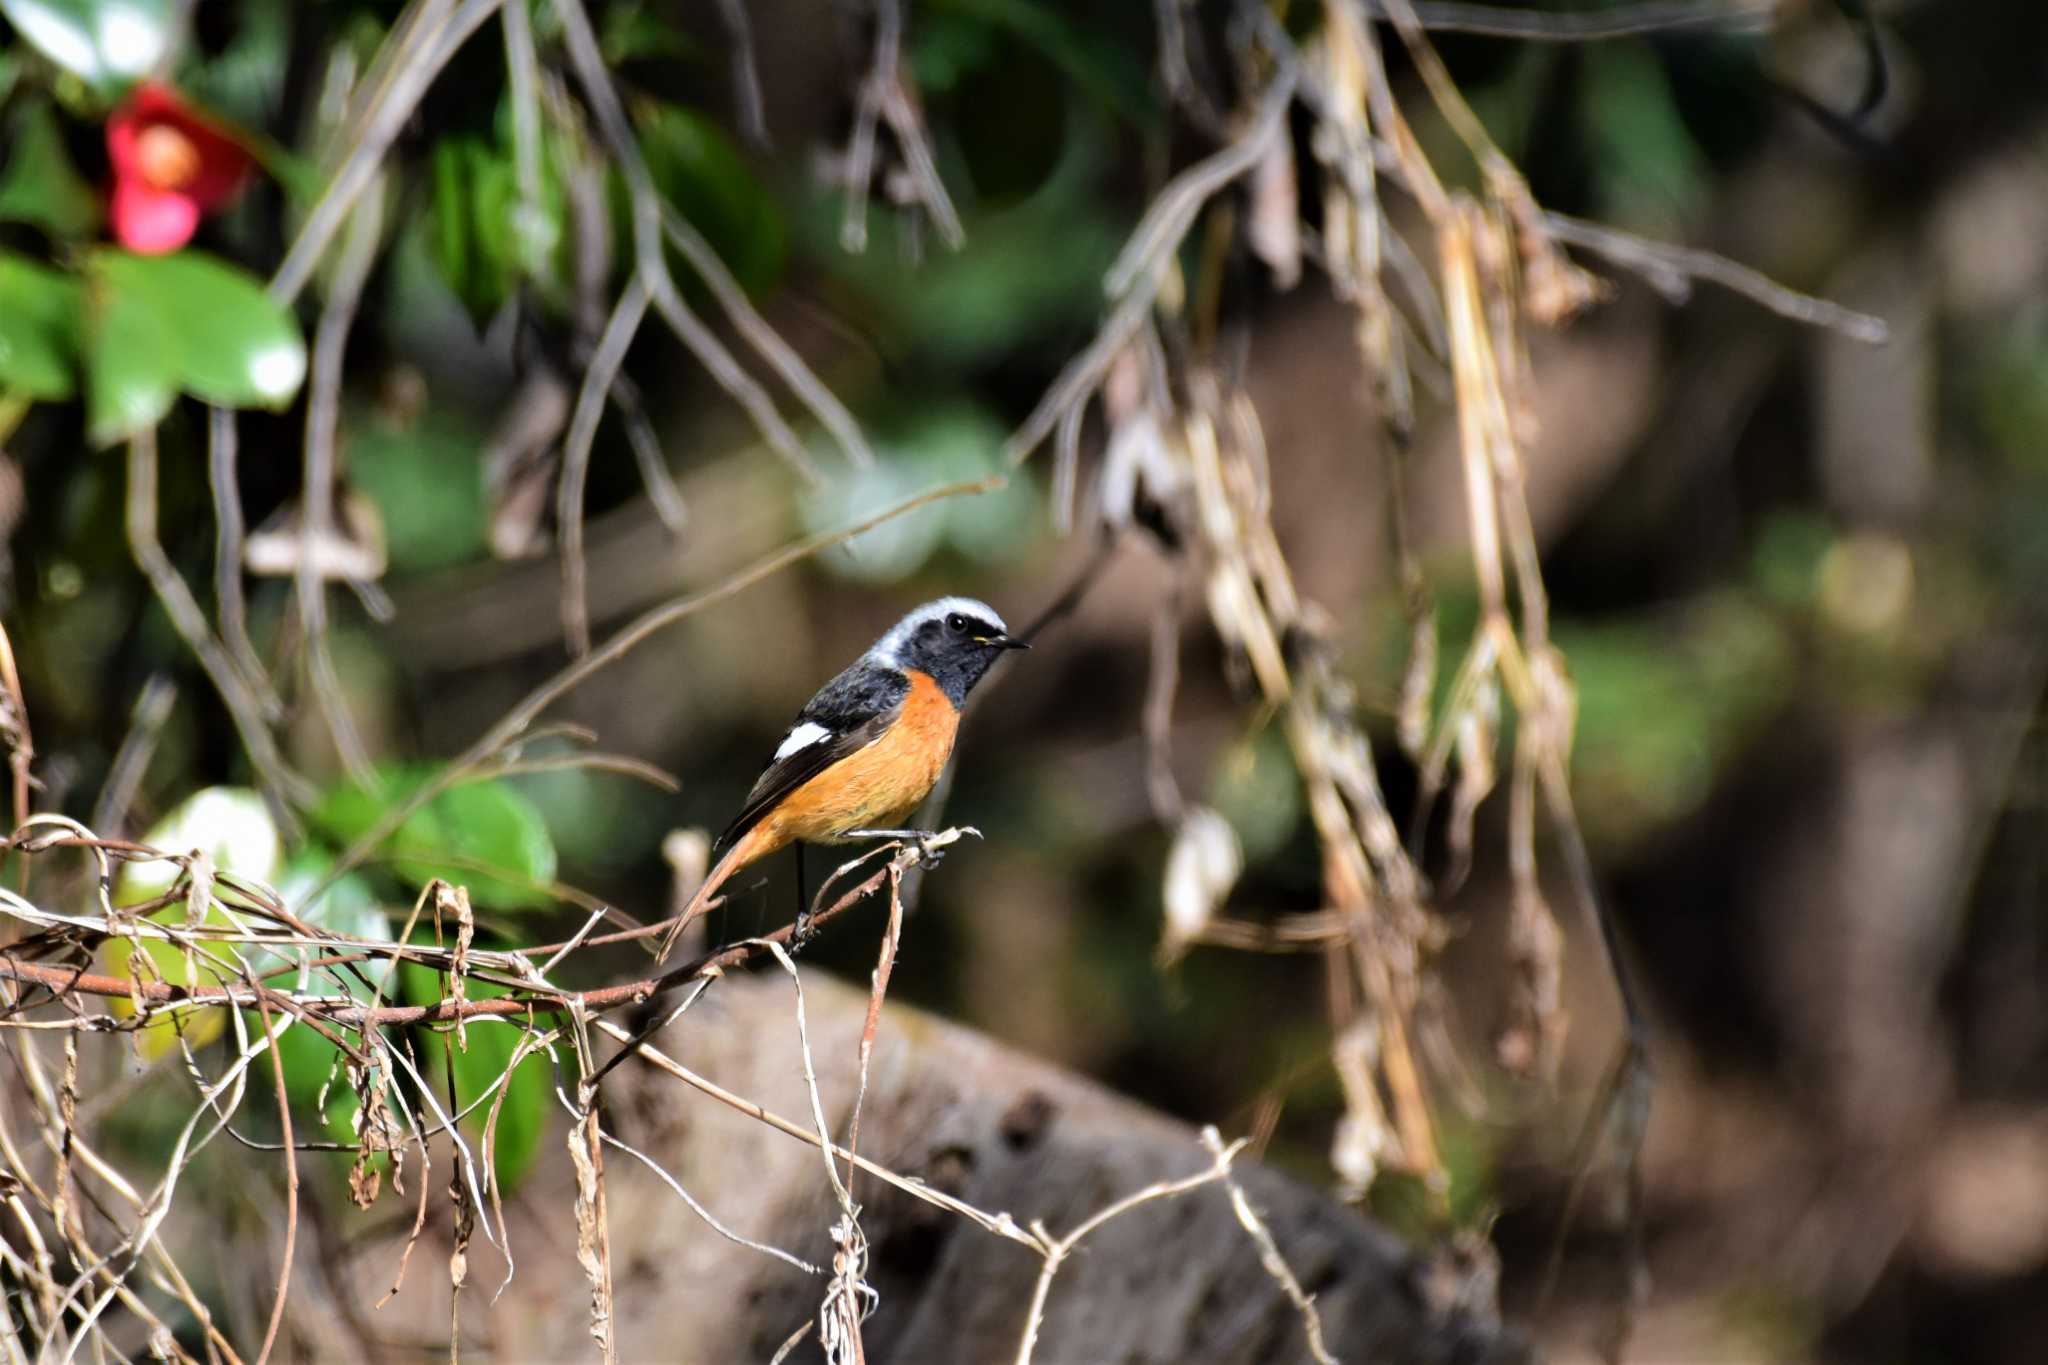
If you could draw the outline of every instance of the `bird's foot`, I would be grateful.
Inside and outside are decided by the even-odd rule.
[[[813,912],[810,908],[806,907],[799,911],[793,923],[787,944],[787,951],[793,956],[803,951],[815,937],[818,931]]]

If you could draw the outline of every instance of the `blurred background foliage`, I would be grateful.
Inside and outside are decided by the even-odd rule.
[[[2048,1329],[2048,750],[2041,738],[2048,534],[2048,10],[2024,0],[1784,3],[1758,23],[1568,44],[1442,34],[1450,70],[1545,206],[1713,250],[1887,319],[1893,340],[1877,350],[1797,326],[1706,287],[1682,310],[1623,280],[1607,304],[1535,345],[1531,502],[1580,707],[1573,777],[1588,836],[1656,1009],[1660,1082],[1645,1172],[1652,1288],[1636,1349],[1643,1360],[1999,1361],[2027,1359]],[[391,802],[563,661],[551,450],[597,333],[586,300],[613,297],[634,253],[624,185],[566,91],[552,6],[529,6],[542,80],[514,92],[494,26],[468,41],[394,144],[376,255],[347,351],[340,417],[334,669],[378,781],[351,776],[308,687],[293,593],[308,341],[334,272],[293,302],[264,287],[318,194],[343,95],[402,10],[366,0],[0,0],[0,537],[0,595],[36,731],[39,801],[112,835],[211,848],[220,868],[309,890]],[[590,612],[598,633],[780,545],[935,483],[995,469],[1002,440],[1099,320],[1101,275],[1151,194],[1206,138],[1169,110],[1157,82],[1153,7],[1036,0],[926,0],[910,7],[905,56],[966,241],[957,251],[879,193],[862,252],[845,249],[838,160],[866,52],[860,16],[839,6],[750,6],[764,120],[752,130],[717,7],[619,0],[590,7],[654,186],[863,423],[878,459],[864,471],[807,437],[816,482],[794,478],[672,337],[644,328],[624,361],[632,397],[599,425],[587,491]],[[1316,959],[1196,950],[1157,963],[1166,843],[1143,794],[1146,631],[1167,567],[1137,538],[1111,556],[1082,605],[976,698],[944,816],[984,830],[926,884],[894,990],[1191,1119],[1259,1133],[1268,1158],[1321,1182],[1341,1097],[1326,1067]],[[436,872],[472,888],[482,943],[561,939],[581,920],[563,890],[659,919],[672,895],[662,836],[727,818],[796,705],[913,601],[966,591],[1028,621],[1093,551],[1054,532],[1038,468],[996,494],[933,505],[710,608],[579,690],[559,717],[681,780],[671,792],[616,771],[556,766],[568,736],[527,743],[531,768],[446,792],[319,902],[326,923],[397,927]],[[1280,536],[1389,741],[1408,641],[1387,533],[1385,446],[1342,306],[1234,261],[1219,276],[1228,354],[1266,422]],[[1441,979],[1484,1105],[1447,1123],[1448,1212],[1389,1182],[1375,1198],[1420,1237],[1491,1228],[1510,1314],[1532,1313],[1577,1117],[1611,1046],[1613,1011],[1584,927],[1567,926],[1572,1045],[1554,1095],[1490,1075],[1507,888],[1497,799],[1481,812],[1476,865],[1444,906],[1456,929]],[[171,564],[205,596],[216,540],[205,403],[240,409],[237,491],[249,523],[249,634],[277,689],[285,758],[307,780],[289,819],[264,804],[232,721],[129,554],[122,439],[154,428],[157,529]],[[1317,909],[1321,874],[1286,747],[1237,705],[1213,636],[1185,640],[1175,738],[1180,780],[1230,820],[1249,867],[1231,906],[1252,919]],[[109,140],[146,76],[247,154],[235,195],[205,206],[176,250],[144,251],[110,203],[124,176]],[[1475,623],[1449,410],[1430,399],[1405,462],[1405,499],[1449,658]],[[1613,1224],[1592,1208],[1538,1328],[1568,1351],[1603,1298]],[[498,1160],[513,1179],[541,1150],[545,1072],[528,1062],[507,1090]],[[291,1090],[344,1134],[352,1101],[320,1039],[292,1030]],[[423,1049],[468,1104],[496,1078],[511,1031],[479,1029],[468,1054]],[[789,870],[775,866],[712,929],[731,938],[786,918]],[[596,165],[609,249],[579,254],[577,181]],[[815,955],[861,975],[872,940],[843,924]],[[132,1092],[146,1096],[176,1049],[143,1035]],[[439,983],[402,974],[363,989],[431,1001]],[[1400,813],[1415,777],[1388,742],[1385,777]],[[1874,41],[1889,79],[1863,115]],[[705,283],[674,254],[685,298],[703,308]],[[650,499],[640,423],[666,471]],[[1225,6],[1198,4],[1187,22],[1219,31]],[[162,1141],[136,1103],[131,1141]],[[1546,0],[1516,14],[1603,8]],[[521,98],[543,115],[523,146]]]

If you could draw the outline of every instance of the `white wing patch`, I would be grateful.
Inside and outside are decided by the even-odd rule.
[[[804,749],[831,737],[832,732],[823,726],[809,721],[792,728],[773,755],[774,761],[780,761]]]

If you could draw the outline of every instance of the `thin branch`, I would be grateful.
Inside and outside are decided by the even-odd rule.
[[[769,1365],[783,1365],[794,1351],[811,1332],[815,1319],[807,1319],[785,1339],[770,1359]]]
[[[1890,330],[1884,320],[1785,287],[1756,270],[1711,251],[1659,242],[1554,211],[1542,211],[1541,222],[1558,240],[1594,253],[1627,270],[1636,273],[1674,305],[1689,300],[1691,279],[1703,279],[1748,297],[1770,311],[1801,324],[1834,330],[1853,340],[1873,345],[1887,342]]]
[[[512,231],[522,267],[530,270],[544,263],[540,259],[549,243],[542,238],[542,155],[539,88],[540,73],[529,11],[526,3],[505,3],[502,18],[507,78],[507,100],[512,116],[517,203]]]
[[[1188,28],[1182,10],[1191,6],[1193,0],[1154,0],[1154,24],[1157,31],[1157,65],[1160,81],[1173,105],[1185,112],[1204,132],[1217,133],[1225,127],[1225,120],[1192,71]]]
[[[1256,1245],[1261,1263],[1302,1317],[1309,1353],[1321,1365],[1338,1365],[1324,1343],[1321,1320],[1313,1302],[1284,1260],[1270,1231],[1253,1209],[1241,1186],[1226,1168],[1221,1178],[1228,1191],[1233,1211]],[[1225,1162],[1225,1150],[1216,1127],[1205,1125],[1200,1134],[1203,1145],[1219,1163]]]
[[[274,718],[282,715],[282,707],[248,633],[242,557],[246,526],[236,473],[238,453],[236,416],[233,410],[215,407],[208,410],[209,450],[209,484],[216,515],[215,594],[222,635],[229,654],[263,704],[265,717]]]
[[[731,67],[737,122],[742,137],[757,149],[766,150],[770,144],[763,93],[755,57],[751,25],[748,15],[746,0],[718,0],[720,15],[732,48]]]
[[[795,995],[795,1017],[798,1033],[800,1058],[817,1137],[816,1145],[821,1151],[828,1180],[843,1214],[851,1218],[855,1212],[849,1191],[839,1175],[828,1138],[830,1127],[825,1114],[808,1037],[807,1020],[802,982],[793,961],[779,942],[758,940],[789,976]]]
[[[178,687],[167,675],[159,673],[149,677],[132,708],[129,728],[114,758],[93,809],[92,826],[97,829],[116,830],[123,825],[136,798],[160,738],[178,696]]]
[[[1049,497],[1054,531],[1061,537],[1069,535],[1074,527],[1077,495],[1081,437],[1086,408],[1083,403],[1072,403],[1059,416],[1055,432],[1055,460]]]
[[[1186,565],[1177,563],[1173,583],[1155,605],[1151,627],[1149,667],[1141,726],[1146,752],[1146,788],[1154,817],[1163,825],[1177,825],[1184,812],[1184,802],[1172,766],[1173,707],[1179,681],[1180,617],[1186,590]]]
[[[181,638],[196,656],[224,702],[250,760],[272,818],[288,837],[296,835],[300,827],[291,802],[310,789],[288,768],[265,721],[259,699],[251,691],[224,647],[215,639],[194,596],[163,549],[157,535],[157,451],[154,427],[136,433],[129,442],[125,524],[131,552]]]
[[[601,771],[634,778],[667,793],[680,791],[680,779],[651,763],[625,755],[598,753],[567,753],[524,759],[508,760],[489,768],[489,776],[496,777],[558,771]]]
[[[577,1191],[574,1208],[577,1226],[577,1255],[591,1288],[591,1336],[598,1342],[605,1365],[616,1361],[616,1311],[602,1145],[594,1087],[587,1083],[579,1087],[578,1101],[579,1119],[566,1138],[576,1173]],[[590,1047],[581,1011],[575,1014],[577,1054],[585,1075],[590,1073]]]
[[[599,1130],[603,1142],[639,1161],[682,1199],[694,1213],[720,1236],[733,1243],[781,1261],[809,1275],[818,1276],[824,1273],[821,1268],[775,1246],[749,1238],[727,1226],[694,1197],[675,1177],[647,1154],[625,1143],[610,1133]]]
[[[687,506],[666,461],[666,456],[647,416],[637,388],[627,376],[622,374],[614,379],[610,396],[626,427],[627,436],[653,509],[670,535],[681,535],[688,520]]]
[[[867,211],[874,166],[878,125],[885,120],[895,136],[907,184],[907,197],[921,203],[948,247],[957,250],[965,243],[965,231],[937,170],[915,94],[904,73],[901,58],[904,28],[903,0],[872,0],[876,23],[871,66],[857,93],[854,126],[842,164],[847,196],[840,236],[842,248],[859,255],[867,245]]]
[[[1760,31],[1771,27],[1784,0],[1652,0],[1587,11],[1527,10],[1449,0],[1415,0],[1413,11],[1423,29],[1438,32],[1453,32],[1542,43],[1580,43],[1687,30]],[[1367,0],[1376,18],[1391,19],[1385,0]]]
[[[28,709],[10,634],[0,621],[0,735],[7,742],[12,807],[16,824],[24,823],[29,817],[34,745]],[[26,871],[20,889],[26,890]]]
[[[1247,1143],[1242,1137],[1225,1146],[1219,1144],[1211,1148],[1212,1164],[1205,1170],[1179,1180],[1156,1182],[1116,1201],[1090,1216],[1063,1238],[1054,1238],[1042,1223],[1033,1222],[1032,1229],[1044,1257],[1027,1312],[1027,1318],[1015,1359],[1017,1365],[1030,1365],[1044,1319],[1047,1300],[1054,1276],[1082,1240],[1105,1224],[1144,1204],[1177,1196],[1204,1185],[1228,1179],[1230,1163]]]
[[[624,1044],[633,1045],[631,1055],[780,1133],[819,1148],[912,1197],[969,1220],[983,1230],[1043,1254],[1043,1243],[1020,1227],[1009,1213],[989,1213],[912,1178],[906,1177],[830,1142],[822,1142],[816,1133],[704,1078],[608,1019],[593,1020],[596,1028]]]
[[[444,17],[445,0],[420,0],[394,28],[378,58],[377,69],[364,85],[382,85],[370,102],[348,152],[305,221],[269,285],[270,297],[282,303],[295,299],[311,277],[327,247],[382,164],[387,152],[442,69],[472,34],[495,13],[504,0],[466,0]]]
[[[1090,346],[1066,365],[1032,411],[1002,447],[1004,465],[1021,465],[1055,430],[1070,408],[1083,402],[1098,387],[1114,359],[1143,322],[1164,280],[1164,272],[1202,206],[1214,195],[1257,165],[1275,138],[1284,134],[1300,66],[1291,62],[1282,68],[1262,97],[1251,126],[1240,139],[1185,170],[1161,191],[1127,242],[1105,278],[1105,290],[1116,304]]]
[[[354,781],[365,790],[375,790],[377,776],[352,718],[332,655],[328,631],[324,561],[334,533],[334,504],[342,385],[348,339],[365,284],[375,262],[382,231],[382,192],[376,189],[352,215],[325,306],[316,327],[309,381],[295,594],[307,654],[309,679],[343,764]]]
[[[1262,96],[1249,128],[1241,138],[1180,173],[1156,196],[1104,277],[1104,291],[1111,299],[1124,295],[1142,280],[1156,276],[1185,237],[1201,208],[1215,195],[1257,166],[1284,128],[1286,111],[1293,101],[1299,70],[1291,63],[1280,70]]]
[[[584,548],[584,494],[592,447],[607,397],[646,312],[649,299],[642,277],[636,275],[627,282],[608,320],[586,370],[565,436],[558,488],[557,520],[561,541],[562,596],[561,614],[570,652],[575,657],[589,652],[590,638]]]
[[[849,1122],[847,1148],[857,1152],[860,1121],[868,1086],[870,1062],[883,1004],[899,947],[903,920],[903,893],[900,874],[891,869],[889,915],[878,953],[877,964],[871,978],[871,990],[859,1045],[857,1088]],[[847,1181],[849,1190],[853,1188],[854,1172],[849,1166]]]
[[[292,1272],[299,1216],[299,1176],[292,1118],[283,1060],[275,1041],[282,1029],[275,1029],[267,1000],[259,994],[258,1000],[265,1031],[271,1038],[270,1052],[275,1092],[286,1162],[287,1194],[286,1228],[277,1285],[272,1310],[255,1365],[266,1365],[282,1322]]]
[[[796,928],[793,924],[719,950],[654,977],[580,992],[562,992],[535,980],[522,953],[469,952],[471,975],[517,993],[485,999],[445,998],[429,1006],[386,1006],[342,993],[298,998],[245,985],[196,986],[163,980],[114,977],[86,971],[84,966],[26,961],[0,949],[0,978],[41,985],[60,998],[81,995],[130,1000],[141,1006],[131,1022],[81,1018],[71,1025],[78,1028],[143,1027],[165,1016],[226,1005],[253,1009],[261,998],[286,1007],[310,1024],[317,1020],[358,1029],[401,1024],[431,1024],[579,1009],[594,1012],[641,1004],[656,995],[735,968],[790,941]],[[263,934],[203,923],[188,928],[153,920],[126,919],[122,936],[168,942],[192,952],[205,941],[283,948],[305,941],[293,935]],[[362,948],[377,956],[451,970],[454,956],[449,949],[408,942],[409,931],[392,941],[372,944],[322,936],[313,941]],[[33,924],[108,934],[110,917],[66,915],[40,909],[11,892],[0,890],[0,904]],[[881,886],[893,868],[906,867],[924,855],[913,845],[832,904],[813,913],[808,926],[814,929],[841,915]],[[965,831],[942,831],[924,842],[941,849]],[[585,940],[585,944],[660,933],[659,923],[622,936]],[[589,1078],[592,1085],[618,1061],[614,1058]],[[223,964],[222,975],[237,975],[232,965]]]
[[[572,64],[601,134],[624,174],[632,202],[636,266],[658,312],[714,379],[748,414],[768,444],[808,480],[817,477],[808,456],[763,387],[745,372],[715,335],[688,309],[670,274],[662,247],[667,209],[653,183],[580,0],[562,0],[557,7]],[[742,334],[788,379],[793,370],[802,372],[805,382],[791,386],[841,444],[852,462],[863,467],[873,459],[850,416],[787,348],[745,300],[744,291],[700,235],[679,220],[665,228]]]
[[[850,462],[860,469],[871,468],[875,460],[874,452],[849,411],[772,326],[756,311],[743,289],[702,234],[671,205],[662,204],[662,227],[670,243],[683,255],[727,315],[727,319],[842,448]]]

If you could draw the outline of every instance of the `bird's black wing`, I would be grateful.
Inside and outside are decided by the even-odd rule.
[[[800,711],[784,746],[810,726],[822,732],[813,740],[771,759],[750,791],[742,809],[712,847],[714,862],[789,794],[833,764],[879,739],[899,712],[911,688],[908,678],[897,670],[862,659],[828,682]]]

